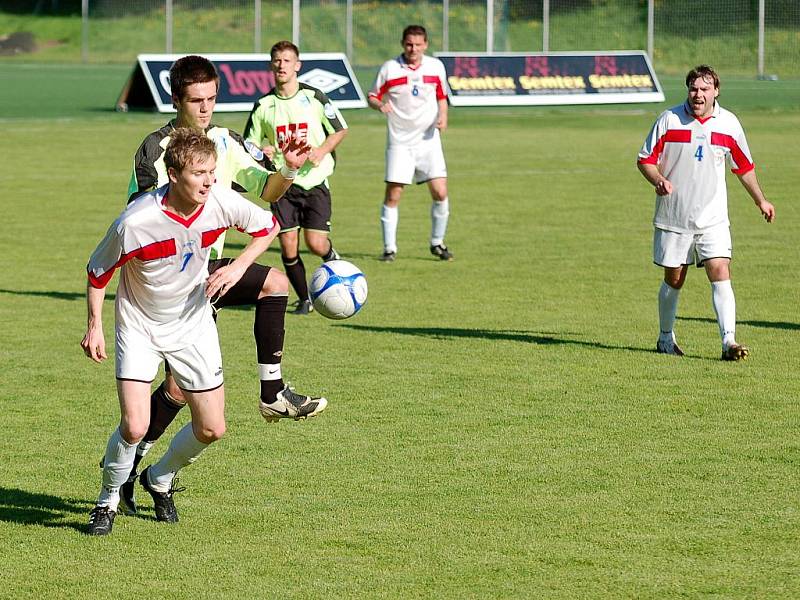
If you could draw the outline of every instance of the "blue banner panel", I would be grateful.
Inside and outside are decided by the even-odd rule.
[[[594,52],[521,54],[515,53],[436,53],[437,57],[444,63],[448,76],[451,103],[455,106],[585,104],[664,102],[664,93],[645,52]]]
[[[220,76],[220,85],[215,111],[244,112],[250,111],[255,101],[269,91],[274,85],[274,74],[269,70],[270,54],[203,54],[215,64]],[[323,91],[339,109],[367,107],[364,96],[345,54],[339,53],[301,54],[302,65],[298,76],[299,80]],[[156,108],[160,112],[176,112],[172,105],[169,81],[169,68],[182,54],[143,54],[138,56],[137,66],[125,86],[117,102],[117,109],[122,111],[138,107]]]

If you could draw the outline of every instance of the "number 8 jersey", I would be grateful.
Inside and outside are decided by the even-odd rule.
[[[681,233],[696,233],[720,225],[729,225],[725,176],[726,159],[730,161],[733,174],[742,175],[752,170],[754,166],[743,129],[736,116],[716,103],[712,115],[702,120],[695,117],[687,103],[669,109],[659,116],[649,134],[638,156],[638,163],[657,164],[661,174],[674,185],[671,195],[656,196],[654,224],[659,229]]]

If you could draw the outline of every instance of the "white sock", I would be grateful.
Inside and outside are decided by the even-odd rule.
[[[381,211],[381,223],[383,235],[384,250],[388,252],[397,252],[396,236],[399,218],[399,212],[398,207],[389,207],[383,203]]]
[[[443,245],[447,227],[449,214],[449,198],[446,198],[442,201],[433,201],[431,208],[431,218],[432,224],[430,245],[434,246],[439,245]]]
[[[175,435],[167,451],[159,461],[148,469],[149,482],[156,491],[165,492],[169,490],[173,479],[180,469],[193,463],[209,444],[201,442],[194,435],[191,422],[186,425]]]
[[[674,340],[674,336],[673,331],[676,318],[680,289],[673,288],[666,283],[662,281],[658,296],[659,323],[660,329],[660,337]]]
[[[119,503],[119,487],[128,480],[136,452],[137,444],[130,444],[124,440],[118,427],[112,434],[108,442],[103,463],[102,487],[97,504],[108,506],[111,510],[116,511]]]
[[[723,350],[735,343],[736,307],[735,304],[735,297],[730,280],[711,282],[712,298],[712,304],[717,317]]]
[[[143,441],[138,444],[136,454],[142,457],[146,456],[146,455],[151,449],[155,442],[153,441]]]

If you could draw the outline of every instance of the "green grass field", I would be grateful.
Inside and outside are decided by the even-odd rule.
[[[723,79],[722,102],[744,122],[763,188],[777,207],[777,221],[767,226],[733,176],[729,185],[740,340],[752,347],[751,359],[741,364],[723,363],[705,274],[692,271],[681,298],[677,333],[687,355],[682,359],[654,354],[659,270],[651,264],[652,191],[635,169],[635,154],[657,113],[682,95],[678,79],[666,80],[669,103],[618,107],[453,109],[446,138],[452,211],[448,240],[457,260],[441,265],[428,254],[429,202],[422,188],[407,189],[402,205],[397,263],[380,264],[379,206],[382,195],[384,124],[379,114],[364,110],[345,113],[351,127],[333,183],[336,248],[366,272],[371,293],[364,311],[348,322],[288,316],[284,372],[301,391],[326,394],[331,406],[315,420],[266,425],[258,414],[251,310],[229,310],[218,319],[226,368],[228,434],[180,477],[188,489],[176,498],[182,521],[173,527],[154,522],[149,497],[139,518],[119,517],[108,539],[91,539],[82,532],[101,480],[97,463],[118,417],[112,362],[95,366],[77,346],[85,330],[85,263],[123,203],[133,152],[144,135],[164,123],[164,115],[110,111],[128,69],[108,67],[1,66],[0,119],[4,132],[0,195],[6,226],[0,241],[0,355],[2,362],[0,461],[0,598],[138,597],[143,598],[788,598],[800,596],[798,394],[797,233],[800,215],[794,196],[800,85]],[[219,123],[241,130],[246,115],[219,114]],[[105,307],[107,342],[113,346],[113,302]],[[279,266],[279,254],[270,250],[264,262]],[[166,447],[165,439],[150,454],[156,459]]]

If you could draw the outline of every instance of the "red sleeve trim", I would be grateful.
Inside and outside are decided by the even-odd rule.
[[[397,78],[386,81],[380,88],[377,93],[370,94],[370,96],[375,97],[380,100],[381,100],[383,96],[390,88],[406,84],[407,82],[407,77],[400,77],[402,78]]]
[[[692,136],[691,130],[677,129],[666,130],[664,135],[656,143],[651,154],[644,158],[640,158],[638,162],[641,164],[656,164],[663,150],[666,143],[690,143]]]
[[[712,132],[711,137],[711,144],[724,147],[729,148],[735,167],[731,170],[734,174],[741,175],[745,174],[753,169],[754,165],[747,157],[734,138],[730,135]]]
[[[201,247],[204,248],[208,247],[214,244],[217,240],[227,229],[227,227],[222,227],[214,230],[206,231],[202,232],[201,237]]]
[[[95,288],[100,289],[105,288],[112,278],[115,271],[133,258],[138,258],[143,261],[149,261],[176,255],[176,246],[174,238],[166,240],[159,241],[137,249],[127,254],[123,254],[115,264],[109,270],[96,277],[93,272],[87,269],[89,283]]]
[[[447,95],[444,93],[444,89],[441,80],[438,76],[426,75],[423,78],[423,83],[435,84],[436,88],[436,96],[437,100],[447,99]]]

